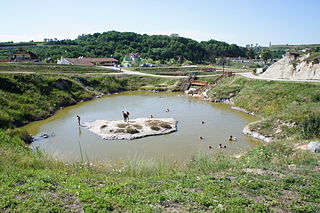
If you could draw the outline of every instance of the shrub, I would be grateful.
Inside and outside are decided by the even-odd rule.
[[[18,129],[9,129],[5,132],[12,137],[15,136],[19,137],[19,138],[27,144],[28,144],[32,143],[33,139],[32,135],[29,134],[26,130],[20,129],[16,128]]]
[[[301,128],[301,135],[303,139],[307,139],[318,138],[320,137],[320,115],[312,114],[314,115],[310,115],[307,119],[302,122],[300,126]]]

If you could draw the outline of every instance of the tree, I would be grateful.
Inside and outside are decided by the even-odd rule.
[[[255,58],[255,53],[253,49],[251,48],[247,49],[247,50],[246,54],[248,58],[253,59]]]
[[[271,59],[271,51],[268,49],[266,49],[262,51],[261,57],[264,61],[266,63],[268,59]]]

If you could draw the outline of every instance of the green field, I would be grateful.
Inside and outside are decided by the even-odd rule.
[[[224,79],[207,94],[213,99],[232,98],[234,103],[265,118],[260,121],[260,129],[254,126],[259,131],[272,131],[277,120],[298,122],[291,137],[290,128],[282,130],[281,140],[260,146],[238,156],[225,155],[222,150],[219,154],[198,154],[187,162],[171,161],[144,161],[137,159],[120,162],[92,162],[82,161],[74,163],[60,162],[38,151],[31,151],[18,136],[23,137],[24,133],[16,129],[7,129],[36,118],[46,117],[61,107],[92,98],[95,94],[131,90],[143,89],[147,90],[158,89],[172,91],[179,89],[182,80],[132,76],[104,76],[100,75],[88,76],[77,74],[62,75],[55,73],[49,75],[35,74],[0,74],[0,96],[1,100],[0,117],[1,124],[0,137],[0,212],[7,212],[214,212],[320,212],[320,179],[320,155],[294,148],[298,145],[306,144],[310,140],[319,140],[320,127],[307,125],[311,123],[316,125],[319,120],[311,120],[319,115],[319,102],[320,86],[315,84],[274,82],[251,80],[236,76]],[[214,78],[206,77],[209,82]]]

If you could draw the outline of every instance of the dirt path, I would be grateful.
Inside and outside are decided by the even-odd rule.
[[[134,75],[138,75],[154,77],[167,78],[186,78],[189,76],[178,76],[164,75],[160,75],[144,73],[136,71],[131,71],[126,69],[120,68],[122,69],[115,67],[107,67],[107,68],[112,69],[123,72],[121,73],[93,73],[96,74],[119,74]],[[215,76],[219,76],[222,74],[212,74],[210,75],[199,75],[196,77],[206,77]],[[92,73],[85,73],[88,74],[94,74]],[[220,71],[219,69],[218,71]]]
[[[236,75],[240,75],[247,78],[255,79],[259,80],[276,81],[295,82],[305,82],[316,83],[320,83],[320,80],[295,80],[285,79],[271,78],[267,78],[259,76],[254,75],[250,72],[246,72],[242,73],[236,73]]]
[[[101,72],[89,73],[84,73],[82,74],[89,75],[98,75],[96,74],[105,75],[124,75],[122,74],[129,75],[135,75],[146,76],[164,78],[186,78],[189,76],[179,76],[163,75],[159,75],[144,73],[136,71],[131,71],[126,69],[115,67],[104,67],[106,68],[116,70],[121,72],[113,73],[105,73]],[[296,82],[305,82],[316,83],[320,83],[320,80],[295,80],[285,79],[271,78],[267,78],[259,76],[254,75],[250,72],[236,72],[235,75],[240,75],[247,78],[260,80],[275,81]],[[38,72],[16,71],[0,71],[0,74],[34,74]],[[207,77],[218,76],[222,74],[212,74],[210,75],[199,75],[196,77]]]

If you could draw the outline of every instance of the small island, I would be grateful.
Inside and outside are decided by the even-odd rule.
[[[130,139],[130,140],[144,137],[148,136],[168,134],[177,131],[177,121],[173,118],[137,118],[126,122],[122,120],[95,120],[97,121],[83,123],[83,127],[85,127],[90,131],[100,136],[104,139],[109,140],[119,140]]]

